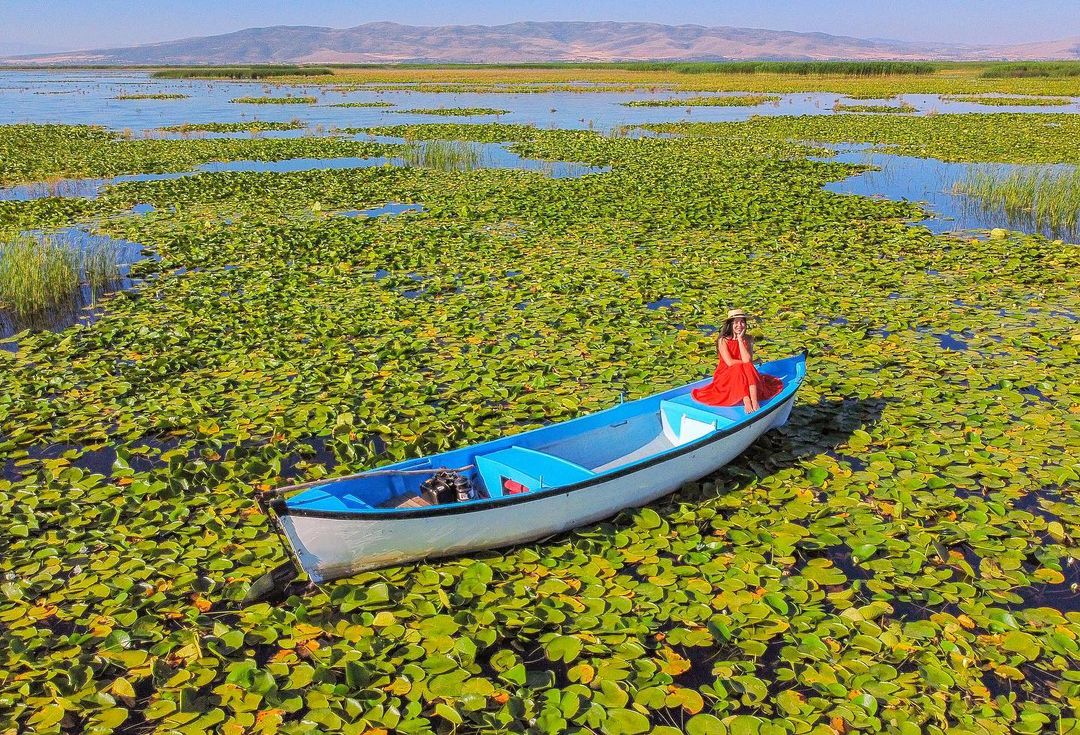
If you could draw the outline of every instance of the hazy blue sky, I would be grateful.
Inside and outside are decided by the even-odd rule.
[[[523,20],[602,20],[647,21],[675,24],[730,25],[918,41],[949,41],[973,43],[1010,43],[1080,36],[1080,4],[1075,0],[786,0],[673,0],[646,2],[639,0],[459,0],[448,2],[413,0],[169,0],[0,0],[0,54],[119,46],[228,32],[254,26],[305,25],[347,27],[367,22],[386,20],[418,25],[465,24],[498,24]]]

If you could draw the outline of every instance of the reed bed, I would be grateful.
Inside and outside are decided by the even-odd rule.
[[[441,107],[439,108],[416,108],[401,110],[394,110],[395,113],[405,114],[426,115],[455,116],[475,116],[496,115],[509,114],[509,110],[494,108],[448,108]]]
[[[23,235],[10,242],[0,244],[0,305],[23,318],[74,303],[84,285],[89,287],[91,302],[102,289],[119,280],[120,274],[118,265],[119,247],[109,240],[95,240],[83,245],[73,238],[56,235]]]
[[[634,107],[692,107],[696,106],[719,107],[755,106],[770,102],[776,102],[780,100],[780,96],[770,95],[738,95],[736,96],[701,96],[677,99],[667,99],[655,100],[651,99],[637,100],[621,103],[623,106]]]
[[[440,65],[444,68],[471,69],[499,68],[506,69],[545,69],[552,70],[575,69],[610,69],[636,71],[664,71],[686,74],[728,73],[737,74],[777,73],[801,75],[839,75],[862,76],[911,75],[932,74],[940,68],[940,64],[928,62],[893,61],[676,61],[631,61],[625,62],[530,62],[495,65],[470,64]],[[342,68],[362,68],[358,65]],[[424,64],[415,68],[425,68]]]
[[[245,96],[229,100],[230,103],[247,104],[314,104],[318,101],[316,97],[310,96],[287,96],[279,97],[267,96],[261,97]]]
[[[273,65],[265,66],[257,65],[255,66],[227,67],[196,67],[168,69],[153,73],[151,77],[167,79],[208,78],[237,79],[259,79],[289,76],[324,76],[331,75],[332,71],[326,67],[313,67],[286,65]]]
[[[407,165],[449,171],[468,171],[479,167],[482,162],[482,149],[471,143],[460,141],[433,140],[425,142],[407,141],[402,156]]]
[[[133,94],[122,94],[115,97],[116,100],[168,100],[187,99],[189,95],[178,93],[137,93]]]
[[[962,102],[987,106],[1065,106],[1071,104],[1072,100],[1066,97],[1017,96],[964,95],[950,95],[941,97],[943,101]]]
[[[954,184],[953,192],[969,195],[982,206],[1001,209],[1012,218],[1029,223],[1036,229],[1062,236],[1076,236],[1080,220],[1080,167],[1059,170],[982,168],[974,170],[964,179]]]
[[[1063,78],[1080,76],[1080,61],[1040,62],[1035,62],[1012,62],[992,64],[982,72],[981,76],[985,78],[999,79],[1006,78]]]
[[[120,280],[120,275],[118,264],[120,249],[114,242],[97,240],[81,250],[81,272],[82,282],[89,286],[92,296]]]
[[[343,102],[330,105],[331,107],[350,108],[377,108],[394,107],[396,104],[385,101],[352,101],[350,102]]]
[[[886,113],[893,114],[898,113],[909,114],[917,111],[916,107],[906,102],[902,102],[897,105],[850,104],[847,104],[837,101],[832,108],[834,112],[867,113]]]

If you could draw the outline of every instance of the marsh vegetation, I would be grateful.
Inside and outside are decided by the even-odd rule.
[[[888,105],[851,104],[838,101],[832,108],[834,112],[865,113],[891,113],[908,114],[916,112],[917,108],[909,103],[902,101],[897,104]]]
[[[493,108],[482,108],[448,107],[446,108],[415,108],[399,110],[395,110],[394,113],[425,115],[452,116],[477,116],[500,115],[509,113],[509,110]]]
[[[218,67],[206,66],[167,69],[154,72],[152,77],[163,79],[214,78],[243,80],[248,79],[263,79],[283,77],[300,77],[327,76],[333,73],[329,67],[298,66],[294,65],[256,65],[252,66]]]
[[[163,132],[187,133],[192,132],[227,133],[236,132],[257,132],[298,130],[306,127],[305,123],[297,118],[291,121],[268,121],[254,120],[225,123],[219,122],[185,123],[160,127],[156,129]]]
[[[1080,241],[1080,168],[1070,167],[1066,169],[1047,170],[1039,169],[1002,171],[991,169],[976,170],[967,178],[955,183],[954,191],[968,195],[986,208],[1003,210],[1020,222],[1036,230],[1046,230],[1074,242]]]
[[[942,100],[961,102],[990,106],[1064,106],[1072,103],[1071,99],[1063,97],[1011,96],[999,95],[977,95],[957,96],[943,96]]]
[[[245,104],[275,105],[286,104],[314,104],[318,101],[316,97],[300,95],[293,96],[263,96],[259,97],[251,96],[245,96],[232,99],[230,103]]]
[[[351,101],[349,102],[344,102],[331,105],[332,107],[351,108],[375,108],[394,107],[396,104],[386,101]]]
[[[330,138],[275,140],[141,140],[82,125],[0,125],[0,180],[9,185],[73,176],[187,170],[199,162],[352,156],[402,157],[413,165],[283,172],[233,171],[104,186],[95,199],[46,197],[0,203],[2,241],[21,247],[12,270],[27,275],[41,253],[16,233],[90,224],[158,254],[135,267],[143,282],[79,329],[26,332],[0,352],[0,624],[0,728],[20,732],[397,732],[646,733],[1031,732],[1076,730],[1080,531],[1076,364],[1080,257],[1072,244],[1003,229],[990,238],[939,236],[909,223],[926,215],[917,203],[832,194],[825,187],[865,169],[822,159],[821,142],[864,141],[910,156],[1024,165],[1080,163],[1080,118],[1072,114],[824,115],[649,126],[678,137],[636,137],[495,123],[386,126],[365,131],[408,139],[403,145]],[[722,470],[658,503],[532,546],[372,572],[245,610],[238,604],[251,580],[286,558],[254,497],[281,484],[341,474],[570,418],[708,374],[716,319],[733,305],[751,310],[765,359],[809,348],[810,373],[790,422]],[[572,178],[480,167],[479,143],[507,143],[519,157],[587,163],[603,172]],[[482,83],[566,83],[581,71],[545,70],[454,72]],[[928,82],[919,73],[844,80],[862,93]],[[40,269],[56,284],[91,280],[61,251]],[[439,82],[443,71],[357,70],[358,74]],[[673,73],[598,69],[604,84]],[[408,216],[338,216],[383,209],[390,202]],[[812,74],[791,74],[785,84],[825,83]],[[781,84],[774,72],[759,72],[754,82]],[[682,75],[718,86],[708,73]]]
[[[468,171],[479,167],[482,162],[483,153],[481,147],[468,142],[452,140],[433,140],[429,141],[407,141],[401,153],[406,165],[449,171]]]
[[[72,304],[84,286],[88,288],[90,294],[96,294],[119,279],[118,248],[108,240],[92,240],[85,245],[60,235],[52,234],[31,235],[27,234],[5,243],[0,243],[0,308],[9,309],[22,318],[38,315],[60,306]]]
[[[706,96],[653,100],[636,100],[624,103],[625,106],[636,107],[726,107],[755,106],[770,102],[778,101],[780,97],[765,95],[736,95],[734,96]]]
[[[114,99],[121,100],[173,100],[189,98],[189,95],[178,93],[134,93],[132,94],[125,94],[117,95]]]

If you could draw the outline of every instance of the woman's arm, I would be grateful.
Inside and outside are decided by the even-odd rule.
[[[727,350],[723,346],[723,338],[718,336],[716,343],[718,356],[728,367],[735,365],[736,361],[732,358]]]
[[[739,339],[740,347],[740,362],[745,363],[753,363],[753,338],[748,334]]]

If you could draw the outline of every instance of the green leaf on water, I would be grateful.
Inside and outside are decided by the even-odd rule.
[[[548,659],[554,661],[561,661],[569,663],[576,659],[580,653],[582,644],[580,640],[571,636],[556,636],[545,644],[545,653]]]
[[[614,709],[608,709],[607,718],[604,724],[604,732],[614,735],[635,735],[648,732],[652,726],[649,719],[641,713],[629,709],[618,708]]]

